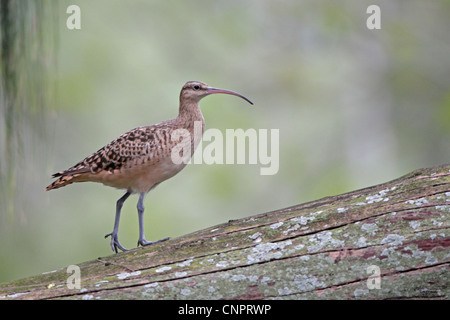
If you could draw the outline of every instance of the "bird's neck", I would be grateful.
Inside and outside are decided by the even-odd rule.
[[[198,105],[198,102],[193,102],[189,103],[183,102],[185,103],[180,103],[179,114],[176,120],[178,128],[185,129],[189,131],[191,139],[191,157],[200,142],[204,131],[205,125],[204,118]]]
[[[202,124],[202,132],[203,134],[205,122],[204,118],[197,102],[191,101],[193,102],[184,102],[180,103],[179,113],[177,119],[177,120],[182,127],[188,129],[189,131],[193,130],[196,121]]]

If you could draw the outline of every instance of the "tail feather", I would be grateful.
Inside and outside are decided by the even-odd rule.
[[[57,178],[55,177],[60,177],[48,186],[46,187],[46,191],[47,191],[63,187],[69,184],[71,184],[75,181],[73,181],[74,177],[73,175],[63,175],[59,173],[57,173],[52,176],[52,177]]]
[[[90,168],[83,166],[85,167],[73,167],[67,170],[58,172],[53,174],[51,178],[59,178],[56,180],[48,186],[46,187],[46,191],[48,191],[54,189],[60,188],[78,181],[82,178],[83,174],[90,172]]]

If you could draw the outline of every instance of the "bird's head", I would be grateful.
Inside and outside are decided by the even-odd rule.
[[[180,103],[187,102],[193,102],[197,103],[203,98],[211,94],[219,93],[233,95],[240,97],[248,102],[253,105],[251,101],[245,97],[239,94],[232,91],[210,87],[206,84],[198,81],[188,81],[183,87],[180,94]]]

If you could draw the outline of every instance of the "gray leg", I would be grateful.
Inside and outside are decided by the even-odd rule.
[[[164,241],[169,239],[170,238],[165,238],[160,240],[154,241],[148,241],[145,239],[144,230],[143,216],[144,212],[144,207],[143,202],[146,194],[145,193],[141,193],[139,197],[138,203],[137,205],[139,224],[139,237],[137,245],[145,246],[148,245]]]
[[[120,217],[121,211],[123,204],[128,197],[129,197],[131,193],[127,192],[117,201],[116,206],[116,212],[114,225],[113,232],[106,235],[105,236],[106,239],[109,236],[111,236],[111,242],[110,244],[113,251],[118,252],[118,249],[124,251],[128,250],[121,245],[118,239],[118,233]]]

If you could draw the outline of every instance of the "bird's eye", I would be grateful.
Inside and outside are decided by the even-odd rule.
[[[199,90],[200,88],[200,86],[199,85],[195,85],[193,86],[194,90]]]

